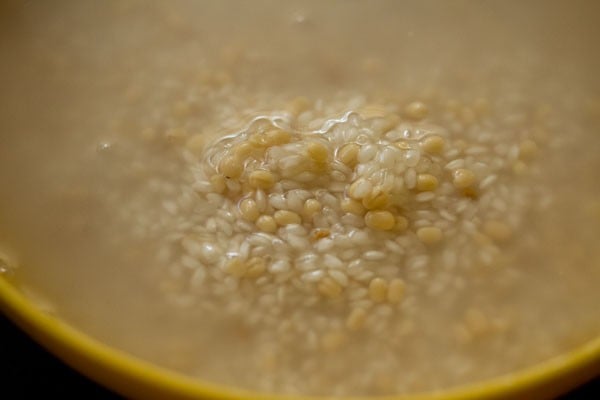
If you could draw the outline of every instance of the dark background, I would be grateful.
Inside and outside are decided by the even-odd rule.
[[[4,316],[0,313],[0,383],[2,387],[2,399],[40,398],[39,393],[42,393],[42,398],[61,398],[72,397],[84,399],[93,399],[114,400],[124,398],[98,385],[71,369],[34,342]],[[600,399],[600,377],[560,398],[560,400],[589,399]]]

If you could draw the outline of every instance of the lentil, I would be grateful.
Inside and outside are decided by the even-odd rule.
[[[394,216],[391,212],[383,210],[385,211],[370,211],[366,213],[365,218],[365,222],[368,227],[372,229],[381,230],[390,230],[394,228],[396,221]]]
[[[453,183],[456,188],[463,189],[468,188],[474,184],[476,180],[475,175],[471,170],[462,168],[454,171],[453,177]]]

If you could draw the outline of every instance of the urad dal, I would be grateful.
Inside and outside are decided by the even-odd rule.
[[[43,307],[93,337],[133,355],[199,379],[258,391],[346,396],[409,393],[443,389],[494,377],[548,360],[599,335],[600,233],[600,99],[597,4],[591,1],[409,2],[265,2],[103,2],[55,1],[51,4],[4,2],[0,7],[0,75],[3,80],[0,96],[0,271]]]

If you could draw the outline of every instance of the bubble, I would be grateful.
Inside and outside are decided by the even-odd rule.
[[[106,141],[102,141],[96,145],[96,151],[99,153],[107,153],[111,151],[113,149],[114,145],[112,142]]]

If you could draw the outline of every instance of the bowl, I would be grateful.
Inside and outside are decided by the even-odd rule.
[[[0,276],[0,309],[4,313],[36,341],[72,367],[93,380],[129,398],[140,399],[248,399],[281,400],[326,398],[253,392],[203,381],[159,367],[104,344],[51,314],[39,308],[5,277]],[[437,400],[482,399],[547,399],[555,397],[597,376],[600,372],[600,336],[577,348],[531,367],[485,381],[434,392],[377,397],[378,400]],[[345,397],[354,400],[369,400],[375,397]]]

